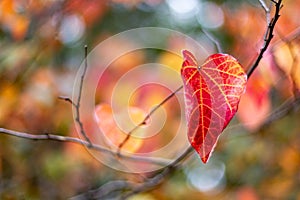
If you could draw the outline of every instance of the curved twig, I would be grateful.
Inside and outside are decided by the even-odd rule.
[[[174,91],[158,104],[149,112],[143,120],[130,131],[127,134],[126,138],[119,144],[118,149],[118,154],[120,154],[121,149],[129,139],[133,133],[135,131],[143,125],[145,125],[148,119],[152,116],[154,112],[158,109],[170,99],[179,91],[182,89],[183,89],[183,85],[182,85]]]
[[[3,128],[0,128],[0,133],[21,138],[32,140],[51,140],[59,142],[69,142],[79,144],[91,149],[107,154],[113,156],[117,156],[117,152],[115,152],[110,149],[108,149],[99,145],[94,144],[74,137],[63,136],[52,134],[42,134],[36,135],[23,132],[16,131]],[[164,166],[170,163],[172,161],[171,160],[160,158],[151,157],[147,157],[132,155],[126,155],[123,154],[118,156],[127,160],[138,161],[140,161],[158,165],[159,166]]]
[[[85,50],[85,61],[84,70],[81,76],[79,88],[78,96],[76,104],[75,103],[76,118],[75,120],[79,126],[81,135],[83,136],[85,140],[89,143],[90,146],[92,146],[92,144],[86,133],[84,129],[83,124],[80,118],[80,106],[82,93],[82,89],[84,80],[88,65],[87,62],[87,46],[86,44],[84,48]]]

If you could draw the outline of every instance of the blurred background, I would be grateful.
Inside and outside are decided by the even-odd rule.
[[[76,137],[71,106],[67,103],[58,99],[60,95],[71,96],[76,73],[84,58],[84,44],[92,49],[100,42],[120,32],[139,27],[163,27],[178,31],[188,35],[201,43],[209,54],[218,51],[212,37],[216,40],[224,52],[232,55],[237,58],[246,70],[252,65],[264,41],[264,33],[267,27],[267,23],[274,11],[271,1],[265,0],[265,4],[270,10],[270,15],[265,12],[258,0],[239,1],[235,0],[109,0],[0,0],[0,127],[36,134],[51,133]],[[191,159],[155,190],[133,196],[132,199],[230,199],[245,200],[268,199],[300,199],[300,112],[296,107],[279,119],[274,119],[274,113],[278,107],[295,96],[300,87],[300,13],[300,0],[284,0],[279,21],[275,28],[275,36],[261,63],[248,82],[247,90],[241,101],[237,115],[222,135],[209,163],[204,166],[196,154]],[[98,187],[111,180],[123,179],[140,180],[136,175],[119,172],[103,165],[95,159],[80,145],[50,141],[32,141],[0,134],[0,199],[65,199]],[[180,57],[161,50],[149,50],[126,54],[118,59],[99,83],[99,87],[106,85],[97,91],[96,103],[100,104],[108,101],[111,89],[119,77],[136,66],[153,61],[167,65],[179,71],[182,61]],[[162,100],[170,91],[157,87],[146,87],[132,98],[132,104],[145,110]],[[167,135],[178,122],[178,114],[168,103],[162,107],[169,116],[163,131]],[[183,42],[175,38],[167,37],[162,42],[167,47],[180,50]],[[130,45],[130,41],[119,41],[106,50],[108,54],[121,45]],[[163,145],[162,137],[155,140],[155,144]],[[87,124],[89,119],[82,119]]]

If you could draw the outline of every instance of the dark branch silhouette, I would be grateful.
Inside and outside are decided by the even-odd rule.
[[[268,48],[271,41],[274,36],[273,34],[275,26],[280,16],[280,14],[279,14],[282,7],[282,0],[278,0],[278,2],[274,1],[272,1],[275,5],[275,12],[273,17],[269,23],[268,22],[268,27],[266,31],[264,39],[264,43],[261,49],[260,50],[259,54],[253,65],[250,68],[247,73],[248,77],[249,78],[258,66],[264,54]]]

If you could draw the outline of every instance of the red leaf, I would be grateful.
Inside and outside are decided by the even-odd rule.
[[[181,71],[182,78],[184,83],[185,95],[186,115],[188,126],[188,137],[191,144],[198,153],[204,163],[207,162],[214,148],[219,136],[226,127],[236,112],[238,107],[240,96],[244,93],[247,77],[243,69],[236,59],[229,55],[225,54],[214,54],[208,57],[202,66],[198,66],[196,59],[191,52],[184,50],[183,53],[184,60]]]

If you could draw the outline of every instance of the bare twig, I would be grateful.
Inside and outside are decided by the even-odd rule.
[[[134,183],[127,180],[120,180],[122,181],[108,182],[108,183],[104,185],[100,188],[94,191],[89,193],[89,199],[104,199],[102,198],[109,196],[107,195],[111,195],[111,192],[109,191],[113,191],[110,189],[114,189],[114,192],[118,191],[122,192],[125,190],[129,190],[133,187]],[[117,185],[118,187],[115,186]]]
[[[268,8],[264,0],[258,0],[262,8],[265,10],[266,18],[267,23],[270,23],[270,8]],[[272,1],[270,4],[271,4],[270,7],[272,5]]]
[[[88,66],[87,61],[87,54],[88,50],[87,49],[87,45],[84,46],[85,54],[85,63],[84,67],[83,72],[81,75],[80,79],[78,95],[76,103],[73,101],[68,97],[60,96],[59,99],[63,100],[70,103],[75,109],[75,120],[79,127],[80,133],[89,144],[91,147],[92,145],[92,143],[87,135],[83,126],[83,124],[80,117],[80,108],[82,92],[83,84],[87,69]]]
[[[172,174],[177,167],[178,169],[178,167],[182,161],[188,158],[194,150],[192,146],[190,146],[185,150],[186,151],[182,154],[174,161],[169,165],[162,170],[164,171],[156,173],[153,177],[146,180],[144,182],[137,185],[132,188],[132,190],[123,195],[121,199],[126,199],[131,196],[135,194],[148,191],[152,189],[160,184],[166,179],[163,179],[167,176]]]
[[[272,123],[284,117],[288,114],[294,111],[295,112],[299,110],[300,106],[300,96],[294,96],[286,101],[273,111],[271,115],[267,118],[261,127],[261,129],[263,129],[268,126]]]
[[[222,53],[223,51],[221,46],[219,42],[215,37],[214,39],[214,36],[204,29],[202,29],[202,31],[206,36],[207,38],[208,36],[208,40],[209,39],[213,42],[217,49],[218,53]]]
[[[257,58],[254,63],[250,68],[247,73],[248,77],[249,78],[254,71],[256,69],[260,62],[263,57],[264,54],[268,48],[269,45],[271,41],[274,36],[273,34],[275,26],[280,16],[280,10],[282,7],[282,0],[278,0],[278,2],[274,1],[272,1],[275,5],[275,12],[273,17],[269,23],[268,22],[268,26],[264,39],[264,43]]]
[[[140,183],[134,183],[127,180],[111,181],[103,185],[99,188],[77,196],[72,198],[72,200],[91,199],[103,199],[108,196],[116,199],[119,195],[122,190],[123,194],[120,199],[125,199],[135,194],[148,191],[161,184],[165,179],[165,177],[172,174],[181,162],[189,157],[193,151],[193,149],[190,145],[179,157],[161,171],[157,172]]]
[[[59,142],[69,142],[79,144],[87,147],[87,148],[95,150],[115,157],[117,154],[117,152],[115,152],[102,146],[94,144],[91,144],[86,141],[73,137],[63,136],[52,134],[42,134],[36,135],[23,132],[16,131],[3,128],[0,128],[0,133],[21,138],[32,140],[51,140]],[[159,166],[164,166],[170,163],[172,161],[171,160],[160,158],[151,157],[147,157],[131,155],[125,155],[123,154],[118,156],[127,160],[128,160],[145,162],[158,165]]]
[[[289,75],[291,79],[292,83],[292,90],[295,97],[298,96],[300,91],[299,90],[297,86],[296,80],[297,78],[297,68],[299,60],[297,53],[295,51],[294,45],[292,40],[289,39],[285,37],[281,34],[278,34],[281,39],[287,46],[290,54],[292,58],[292,62],[291,69]]]
[[[63,96],[59,96],[58,98],[65,101],[69,103],[73,106],[76,107],[76,104],[68,97]]]
[[[87,45],[85,45],[85,63],[83,72],[81,76],[79,88],[78,96],[76,104],[74,105],[75,107],[76,114],[76,118],[75,120],[79,126],[81,135],[83,136],[85,140],[89,143],[90,146],[92,146],[92,144],[86,133],[84,129],[83,124],[80,118],[80,107],[81,99],[83,84],[84,80],[88,65],[87,64]]]
[[[130,131],[127,134],[126,138],[119,144],[118,149],[119,155],[121,150],[121,149],[129,139],[133,133],[135,131],[143,125],[145,125],[148,119],[152,116],[154,112],[158,109],[170,99],[179,91],[183,88],[183,85],[182,85],[174,91],[158,104],[149,112],[143,120]]]
[[[115,181],[111,181],[105,184],[100,188],[94,190],[90,190],[89,192],[72,197],[70,200],[80,200],[91,199],[89,200],[98,199],[103,199],[114,196],[118,196],[119,194],[125,190],[128,190],[132,188],[134,184],[134,183],[127,180],[117,180]]]
[[[270,11],[270,10],[267,6],[264,0],[258,0],[263,9],[264,9],[266,13],[267,15]]]
[[[299,38],[300,34],[300,27],[297,27],[297,28],[293,30],[293,31],[288,34],[284,36],[285,40],[293,42],[295,39]],[[275,47],[279,44],[283,43],[285,41],[279,40],[275,42],[273,46],[275,46]],[[277,32],[279,31],[277,30],[276,30]]]
[[[289,48],[290,53],[292,57],[292,64],[290,74],[290,76],[292,80],[292,87],[294,88],[292,88],[294,96],[296,97],[299,93],[300,92],[297,85],[296,81],[297,77],[297,69],[299,60],[298,56],[294,51],[294,50],[293,46],[291,42],[288,42],[287,44]]]

